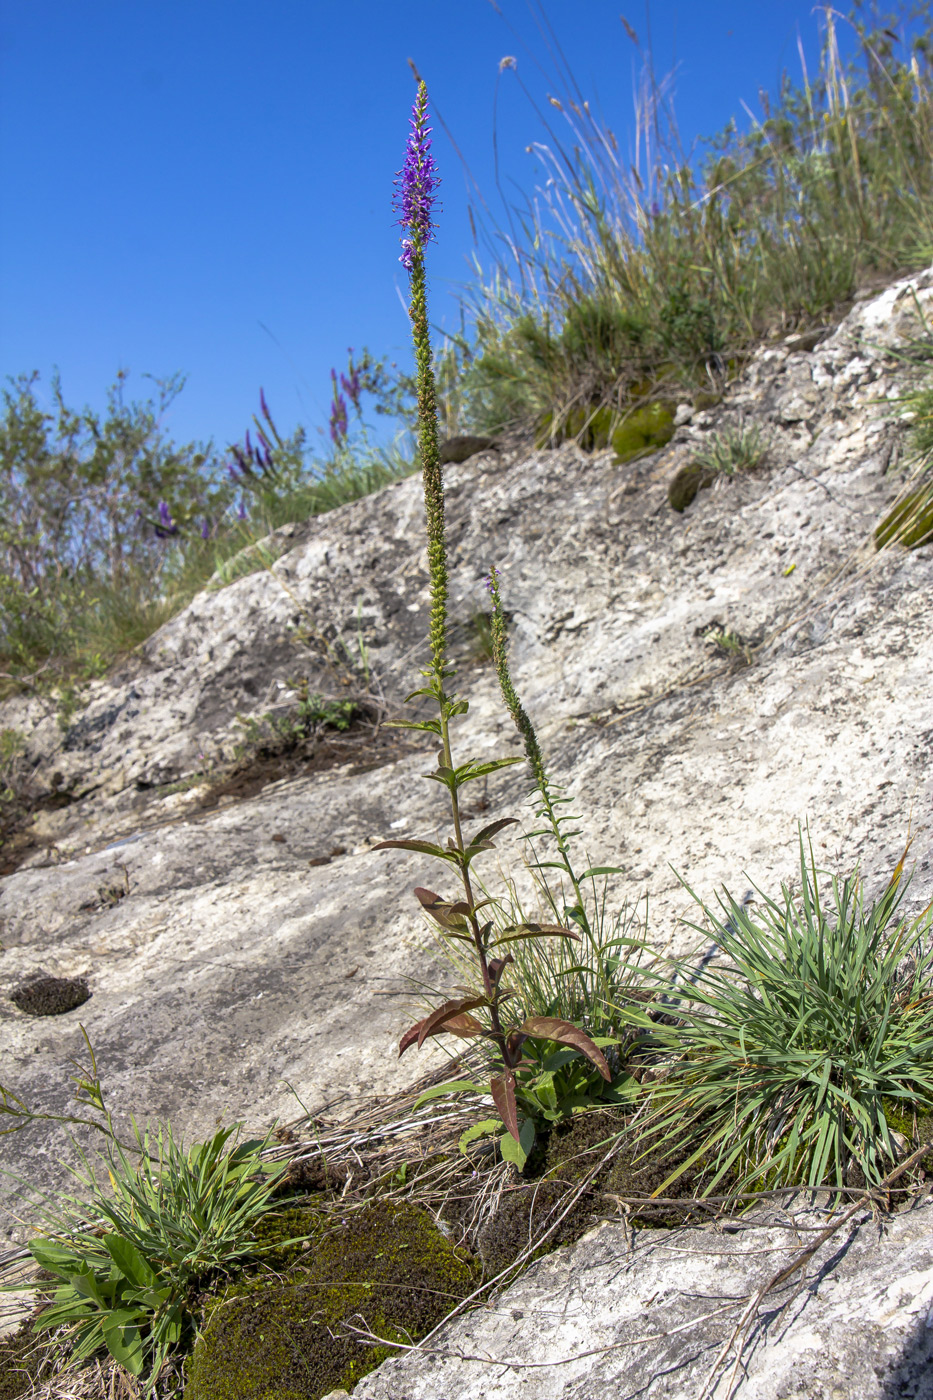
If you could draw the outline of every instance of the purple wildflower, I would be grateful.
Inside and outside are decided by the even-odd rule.
[[[353,404],[355,409],[359,407],[359,400],[361,388],[359,371],[354,368],[349,378],[341,372],[340,379],[340,383],[342,388]]]
[[[333,398],[329,423],[330,437],[334,444],[339,447],[347,436],[348,428],[348,415],[346,402],[342,394],[338,391],[336,370],[332,369],[331,374],[333,386]]]
[[[250,440],[250,434],[248,429],[245,436],[245,445],[247,456],[253,456],[253,449]]]
[[[207,518],[205,518],[202,523],[201,534],[202,539],[206,541],[210,538],[210,524]]]
[[[260,386],[260,405],[263,416],[271,423],[271,415],[264,394],[263,388]]]
[[[394,207],[399,216],[398,222],[409,236],[402,239],[402,254],[400,261],[411,272],[414,258],[420,256],[423,246],[431,239],[434,226],[431,216],[440,182],[435,161],[430,152],[431,145],[430,134],[432,128],[427,125],[427,86],[421,82],[413,108],[404,164],[396,179],[396,191]]]
[[[242,497],[241,499],[237,513],[237,520],[243,521],[247,519],[247,513],[245,501]]]

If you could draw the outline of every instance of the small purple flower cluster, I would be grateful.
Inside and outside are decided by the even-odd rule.
[[[333,389],[333,395],[329,425],[330,437],[335,446],[340,447],[344,443],[348,433],[348,413],[346,400],[338,388],[338,384],[336,371],[332,367],[331,374]],[[341,381],[345,376],[341,375]]]
[[[430,152],[432,128],[427,125],[427,90],[422,82],[413,108],[404,164],[396,179],[395,210],[400,216],[397,222],[407,231],[408,236],[402,239],[402,253],[399,260],[408,272],[412,271],[415,258],[420,257],[423,247],[432,237],[433,224],[431,216],[440,182],[435,161]]]
[[[274,470],[271,445],[261,433],[261,444],[252,444],[249,430],[246,431],[244,445],[234,444],[229,450],[234,459],[233,463],[228,464],[228,472],[233,480],[237,480],[240,473],[246,476],[256,476],[256,468],[262,476]]]
[[[277,471],[274,459],[275,447],[259,420],[254,417],[259,442],[253,445],[249,429],[245,435],[244,443],[231,446],[229,451],[234,460],[227,465],[227,471],[232,481],[237,482],[251,478],[255,481],[257,475],[267,481],[276,479]],[[260,406],[262,414],[276,442],[281,444],[263,390],[260,386]]]
[[[163,539],[178,535],[179,531],[177,524],[173,520],[168,504],[162,499],[158,506],[158,524],[154,527],[157,538]]]

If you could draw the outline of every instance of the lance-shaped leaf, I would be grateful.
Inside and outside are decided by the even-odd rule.
[[[587,1057],[597,1068],[606,1081],[611,1081],[611,1072],[604,1056],[592,1039],[583,1031],[572,1023],[556,1018],[540,1016],[527,1019],[519,1029],[528,1036],[546,1039],[571,1046]]]
[[[472,911],[470,905],[463,901],[453,902],[447,901],[433,891],[417,886],[413,892],[424,909],[443,929],[461,932],[467,928],[467,917]]]
[[[426,1036],[447,1033],[468,1037],[484,1034],[484,1029],[481,1023],[466,1011],[452,1012],[442,1025],[425,1030],[427,1023],[440,1012],[444,1011],[446,1007],[441,1007],[434,1013],[411,1026],[399,1040],[399,1058],[413,1044],[422,1045]],[[465,999],[461,1003],[451,1002],[445,1004],[447,1008],[470,1005],[474,1006],[484,1004],[486,998],[474,999]]]
[[[372,849],[384,849],[393,848],[413,851],[419,853],[430,855],[454,864],[460,864],[459,853],[455,854],[434,843],[413,839],[406,839],[396,840],[381,841]]]
[[[501,1074],[493,1077],[490,1082],[490,1089],[494,1103],[508,1131],[516,1141],[520,1141],[520,1136],[515,1093],[515,1077],[511,1070],[507,1069]]]
[[[447,1029],[447,1021],[454,1021],[460,1015],[477,1007],[486,1007],[486,997],[459,997],[457,1001],[445,1001],[443,1005],[434,1009],[429,1016],[425,1016],[417,1033],[417,1049],[423,1046],[429,1036],[435,1036],[443,1030]],[[461,1030],[461,1035],[473,1032]],[[482,1026],[476,1023],[482,1031]]]
[[[469,781],[483,777],[517,763],[525,761],[523,756],[515,756],[483,762],[475,760],[470,760],[456,769],[457,785],[461,786]]]
[[[494,836],[509,825],[518,824],[518,819],[512,818],[503,818],[495,821],[482,828],[469,842],[469,846],[479,845],[481,843],[490,842]]]
[[[488,970],[492,984],[494,990],[497,988],[503,972],[507,965],[514,962],[514,958],[508,953],[505,957],[497,959],[490,959],[488,963]]]
[[[554,925],[544,925],[531,922],[507,926],[503,932],[492,941],[493,946],[501,943],[523,939],[543,937],[562,937],[581,942],[581,936],[577,933],[562,926]]]
[[[397,720],[385,721],[387,727],[394,727],[412,730],[418,730],[430,732],[439,737],[441,734],[440,720],[428,719],[421,721],[407,721]]]

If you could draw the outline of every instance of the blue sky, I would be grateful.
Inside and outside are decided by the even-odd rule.
[[[412,58],[494,214],[499,215],[493,165],[493,110],[500,58],[515,55],[519,74],[539,102],[558,89],[534,0],[182,0],[0,0],[0,376],[40,370],[46,391],[53,366],[61,370],[66,403],[101,408],[118,368],[130,370],[129,395],[144,398],[149,388],[142,375],[187,374],[187,384],[166,422],[175,440],[213,440],[220,449],[240,438],[257,406],[260,385],[282,430],[304,423],[312,434],[327,421],[330,366],[343,367],[348,345],[409,360],[405,285],[391,209],[392,179],[401,164],[414,85],[407,59]],[[819,25],[811,0],[651,0],[650,34],[657,73],[674,72],[676,113],[684,142],[720,129],[732,115],[747,125],[741,102],[758,112],[758,88],[776,90],[783,69],[799,78],[798,33],[813,71],[819,55]],[[645,43],[649,28],[643,0],[543,0],[546,14],[581,90],[601,111],[626,151],[633,142],[633,85],[641,62],[619,13]],[[443,178],[439,239],[430,259],[432,321],[457,326],[457,291],[470,275],[471,237],[464,170],[436,121],[434,150]],[[497,139],[501,181],[507,190],[533,191],[536,165],[525,149],[544,134],[511,73],[498,82]]]

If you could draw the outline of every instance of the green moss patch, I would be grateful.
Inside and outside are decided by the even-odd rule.
[[[40,1359],[36,1350],[37,1339],[32,1327],[31,1318],[25,1318],[16,1332],[0,1338],[0,1400],[16,1400],[30,1391],[38,1374]]]
[[[632,409],[619,423],[618,415],[606,407],[596,409],[579,407],[570,410],[558,419],[552,414],[546,415],[539,424],[536,436],[536,447],[556,445],[574,438],[585,451],[597,451],[612,446],[618,464],[655,451],[668,443],[674,434],[674,405],[661,401],[655,401]]]
[[[209,1310],[209,1321],[188,1362],[185,1400],[318,1400],[336,1387],[350,1388],[391,1353],[391,1348],[361,1346],[345,1328],[347,1321],[392,1341],[408,1343],[424,1335],[477,1285],[475,1263],[452,1246],[426,1213],[409,1204],[382,1201],[358,1211],[317,1237],[311,1249],[274,1261],[280,1266],[292,1264],[285,1272],[267,1272],[224,1291]],[[314,1228],[313,1212],[285,1212],[277,1227],[307,1234]],[[301,1216],[303,1229],[294,1230]]]
[[[624,1129],[625,1119],[621,1113],[607,1110],[577,1114],[553,1130],[540,1159],[530,1158],[525,1177],[504,1192],[495,1215],[480,1231],[478,1246],[487,1274],[493,1276],[506,1268],[526,1249],[534,1235],[547,1228],[562,1211],[571,1191],[597,1164],[608,1149],[608,1139]],[[602,1172],[578,1199],[553,1231],[530,1257],[538,1258],[559,1246],[575,1242],[593,1223],[593,1203],[603,1189],[610,1168]],[[540,1173],[537,1179],[528,1179],[532,1172]]]

